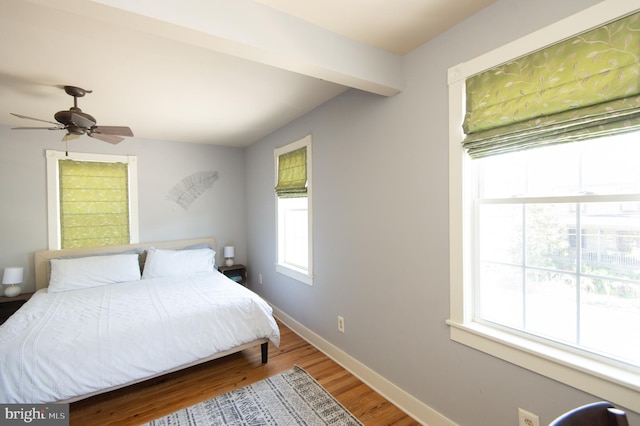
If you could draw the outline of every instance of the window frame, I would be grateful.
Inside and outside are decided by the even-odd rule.
[[[471,239],[474,209],[471,184],[472,162],[462,147],[463,133],[462,129],[465,107],[465,79],[493,67],[624,16],[639,9],[624,0],[605,0],[605,1],[524,37],[448,70],[449,98],[449,200],[450,222],[450,318],[445,322],[450,326],[450,339],[529,370],[636,411],[640,413],[640,374],[617,365],[590,358],[532,339],[473,321],[472,311],[474,301],[473,296]]]
[[[137,157],[132,155],[121,155],[71,152],[64,152],[52,150],[45,150],[47,179],[47,205],[48,227],[48,244],[49,250],[57,250],[61,249],[59,176],[58,161],[62,159],[81,161],[90,161],[108,163],[126,163],[128,167],[129,215],[130,233],[130,244],[134,244],[139,242],[137,167]]]
[[[275,265],[276,271],[305,284],[312,286],[314,281],[313,246],[313,217],[312,160],[312,139],[310,134],[301,139],[278,148],[274,149],[274,157],[275,183],[277,186],[279,156],[305,147],[307,151],[306,155],[307,177],[307,196],[308,242],[308,266],[307,270],[288,264],[283,261],[283,255],[284,249],[282,246],[283,235],[282,235],[280,198],[274,193],[275,198],[276,228],[276,261]]]

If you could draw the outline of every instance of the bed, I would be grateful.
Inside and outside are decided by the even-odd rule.
[[[71,402],[126,386],[260,345],[263,363],[267,363],[267,343],[279,345],[280,334],[270,306],[259,296],[215,270],[215,239],[200,239],[106,247],[95,249],[46,250],[35,253],[36,293],[0,327],[0,403],[34,403]]]

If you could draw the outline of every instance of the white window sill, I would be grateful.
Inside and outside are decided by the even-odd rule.
[[[636,371],[608,364],[553,347],[476,323],[462,324],[448,319],[447,323],[450,327],[450,338],[455,341],[550,378],[594,395],[637,412],[640,412],[640,374]]]
[[[314,285],[313,284],[313,276],[309,275],[307,271],[293,267],[292,265],[280,264],[276,264],[276,271],[291,278],[301,282],[310,286]]]

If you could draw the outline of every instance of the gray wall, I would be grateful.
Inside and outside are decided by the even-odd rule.
[[[245,204],[244,154],[242,149],[206,145],[156,141],[133,138],[115,146],[85,137],[69,143],[69,151],[137,155],[138,173],[140,241],[144,242],[213,236],[217,238],[217,262],[222,262],[222,247],[228,243],[236,246],[236,262],[246,261]],[[0,198],[3,204],[0,210],[0,268],[11,266],[25,266],[24,290],[34,289],[33,252],[48,249],[45,149],[64,150],[66,146],[61,142],[62,132],[12,130],[5,126],[0,126]],[[196,171],[218,170],[219,178],[204,194],[191,204],[187,210],[166,199],[166,195],[174,185]]]
[[[445,321],[449,316],[448,201],[448,108],[447,69],[525,35],[598,2],[594,0],[501,0],[405,57],[406,84],[402,93],[387,99],[352,89],[247,149],[247,236],[252,288],[290,316],[456,423],[471,426],[517,425],[517,406],[538,414],[543,425],[567,409],[597,399],[579,391],[451,341]],[[315,283],[312,288],[275,273],[275,213],[273,190],[274,170],[273,149],[309,134],[313,135]],[[345,318],[346,334],[337,332],[337,314]],[[632,413],[631,424],[640,424],[640,416]],[[257,273],[263,274],[263,285],[257,283]]]

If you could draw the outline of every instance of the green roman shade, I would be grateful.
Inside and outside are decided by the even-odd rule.
[[[128,165],[123,163],[90,162],[67,160],[59,160],[60,223],[62,248],[93,247],[113,245],[130,244],[129,223],[128,176]]]
[[[466,79],[466,112],[463,128],[466,135],[463,145],[472,158],[477,158],[535,147],[595,138],[640,129],[640,11],[633,14]]]
[[[307,194],[307,152],[306,147],[283,154],[278,156],[278,178],[276,188],[277,197],[284,198],[305,197]]]

